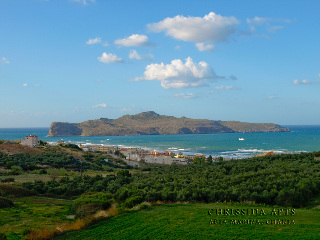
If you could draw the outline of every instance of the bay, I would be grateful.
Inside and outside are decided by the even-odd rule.
[[[284,126],[291,129],[291,132],[250,133],[230,133],[208,134],[193,134],[171,135],[149,135],[127,136],[97,136],[83,137],[79,136],[57,137],[47,137],[50,128],[0,128],[0,139],[11,140],[21,139],[28,135],[37,135],[39,139],[54,144],[60,140],[76,144],[89,145],[98,144],[110,146],[141,148],[149,150],[162,151],[172,151],[176,153],[193,154],[200,153],[217,157],[219,156],[236,159],[250,157],[250,156],[266,152],[288,153],[320,151],[320,126],[303,126]],[[245,139],[240,142],[239,138]]]

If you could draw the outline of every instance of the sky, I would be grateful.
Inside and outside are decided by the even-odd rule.
[[[320,1],[316,0],[242,0],[153,1],[111,0],[0,0],[0,128],[27,127],[49,127],[52,122],[80,122],[91,119],[108,118],[114,119],[127,114],[135,114],[146,111],[153,111],[163,115],[201,119],[275,123],[283,125],[320,125],[320,29]]]

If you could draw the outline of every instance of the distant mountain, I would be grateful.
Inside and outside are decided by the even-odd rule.
[[[285,132],[290,131],[288,128],[284,128],[278,125],[270,123],[250,123],[235,121],[217,121],[202,119],[192,119],[184,117],[178,118],[171,116],[160,115],[152,111],[148,111],[133,115],[125,115],[117,119],[102,118],[95,120],[90,120],[80,123],[53,122],[51,125],[48,136],[110,136],[133,135],[152,135],[175,134],[194,134],[217,133],[248,132]]]

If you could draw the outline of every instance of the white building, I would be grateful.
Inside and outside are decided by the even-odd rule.
[[[33,135],[29,135],[28,137],[27,135],[25,139],[21,139],[21,145],[23,145],[31,147],[39,146],[40,145],[38,140],[38,136]]]

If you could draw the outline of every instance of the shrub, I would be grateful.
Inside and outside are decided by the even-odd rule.
[[[1,184],[0,186],[0,190],[4,195],[16,197],[20,197],[33,196],[38,194],[34,191],[31,191],[27,189],[9,184]]]
[[[3,233],[0,233],[0,240],[7,240],[7,236]]]
[[[47,171],[45,169],[41,169],[39,172],[39,174],[47,174]]]
[[[112,195],[107,193],[103,193],[102,192],[98,193],[94,193],[84,194],[78,198],[74,200],[73,207],[73,209],[75,213],[77,218],[82,218],[91,215],[100,210],[106,210],[111,207],[112,201]]]
[[[10,182],[14,182],[15,181],[14,178],[4,178],[6,179],[2,179],[1,182],[6,183]]]
[[[138,196],[134,196],[136,197],[131,197],[127,199],[126,200],[123,204],[123,206],[127,208],[131,208],[140,203],[143,201],[142,197]]]
[[[0,209],[3,208],[9,208],[14,206],[14,203],[9,199],[2,197],[0,197]]]

